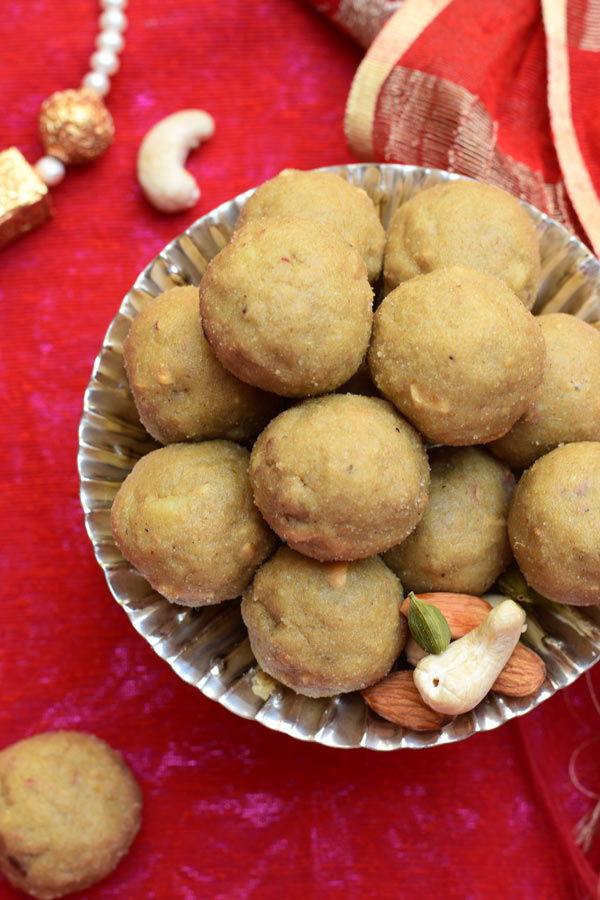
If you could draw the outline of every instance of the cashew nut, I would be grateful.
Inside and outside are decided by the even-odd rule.
[[[168,116],[160,121],[149,130],[142,141],[137,158],[137,176],[145,195],[151,204],[163,212],[177,212],[191,207],[199,200],[200,190],[194,178],[184,167],[188,152],[214,133],[214,121],[210,115],[202,110],[186,109]]]
[[[472,709],[485,697],[508,660],[526,626],[524,610],[512,600],[506,600],[490,611],[484,622],[461,638],[455,641],[441,654],[425,656],[418,664],[413,674],[415,683],[425,703],[435,710],[450,715],[458,715]]]
[[[411,665],[416,667],[420,660],[427,656],[427,653],[411,635],[409,637],[404,648],[404,652],[407,660]]]

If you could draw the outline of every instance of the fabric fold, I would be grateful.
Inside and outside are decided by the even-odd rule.
[[[600,126],[592,113],[596,102],[580,75],[585,72],[590,86],[600,89],[600,0],[543,0],[544,15],[537,0],[509,0],[504,5],[488,1],[475,7],[466,0],[405,0],[401,3],[382,0],[314,0],[320,10],[364,46],[371,42],[354,78],[348,98],[344,125],[350,149],[358,158],[442,168],[493,183],[530,202],[583,238],[598,252],[600,248],[600,164],[596,150],[600,145]]]

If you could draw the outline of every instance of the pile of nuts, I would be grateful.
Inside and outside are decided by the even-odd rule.
[[[405,648],[406,658],[416,669],[393,672],[378,683],[362,691],[363,697],[372,709],[387,720],[416,731],[437,730],[450,722],[454,716],[470,711],[491,691],[511,697],[521,697],[536,693],[546,678],[546,666],[539,655],[518,641],[524,628],[525,614],[522,608],[512,600],[505,600],[493,609],[487,600],[471,595],[440,592],[436,594],[411,595],[404,601],[401,612],[408,617],[410,608],[417,602],[421,608],[438,610],[448,627],[452,640],[442,652],[428,654],[416,637],[410,637]],[[427,643],[418,619],[413,629],[423,643]],[[432,627],[434,641],[440,630],[439,619]]]

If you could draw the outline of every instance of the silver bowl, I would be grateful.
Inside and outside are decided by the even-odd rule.
[[[144,269],[123,301],[106,334],[84,396],[84,409],[80,425],[78,463],[86,527],[111,591],[139,633],[181,678],[236,714],[297,738],[340,748],[365,747],[378,750],[435,746],[462,740],[479,731],[487,731],[531,710],[593,666],[600,654],[600,611],[596,608],[554,606],[536,611],[529,636],[547,665],[548,678],[536,695],[518,700],[491,694],[472,711],[434,733],[417,733],[384,721],[368,709],[360,694],[354,693],[327,699],[308,699],[280,686],[265,700],[253,692],[252,681],[257,671],[237,601],[197,610],[173,605],[154,592],[142,575],[123,559],[111,536],[110,508],[120,484],[140,457],[157,446],[140,423],[124,370],[122,347],[132,319],[151,298],[174,285],[198,284],[210,260],[227,243],[241,209],[252,191],[248,191],[204,216],[174,240]],[[534,313],[566,312],[591,322],[600,320],[600,264],[584,245],[557,223],[527,204],[536,224],[542,260],[542,274]],[[422,189],[457,178],[454,174],[412,166],[359,164],[328,169],[364,188],[375,203],[385,227],[397,206]]]

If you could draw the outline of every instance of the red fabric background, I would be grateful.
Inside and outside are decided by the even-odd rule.
[[[600,193],[600,131],[598,126],[597,99],[600,94],[600,66],[598,62],[600,51],[600,12],[596,9],[590,9],[584,0],[568,0],[568,27],[569,63],[571,78],[571,90],[573,123],[584,160],[597,193]]]
[[[498,124],[498,143],[506,153],[535,171],[542,171],[545,182],[557,182],[561,176],[551,137],[547,102],[545,34],[538,0],[519,0],[515,3],[501,4],[474,4],[467,0],[454,0],[402,57],[402,65],[424,71],[455,82],[479,97],[490,115]]]
[[[83,894],[90,900],[205,900],[350,900],[412,896],[486,900],[561,900],[591,896],[597,878],[572,844],[572,827],[594,804],[569,781],[569,761],[577,747],[590,740],[578,758],[578,776],[588,791],[600,790],[597,746],[600,724],[585,678],[523,719],[448,748],[390,753],[340,751],[304,744],[233,716],[178,679],[137,634],[110,595],[84,529],[76,469],[77,433],[83,393],[105,330],[141,267],[197,216],[287,166],[310,167],[352,161],[343,136],[344,103],[362,51],[302,0],[207,0],[172,4],[146,0],[132,4],[123,63],[108,100],[116,122],[117,140],[101,160],[73,173],[54,192],[56,219],[0,253],[0,379],[3,417],[0,505],[0,582],[2,594],[0,648],[0,746],[49,728],[72,727],[94,732],[122,751],[142,784],[145,801],[144,825],[131,853],[107,881]],[[42,153],[35,130],[40,101],[54,90],[78,84],[93,46],[97,13],[95,0],[6,0],[0,20],[0,94],[3,112],[2,143],[17,145],[32,162]],[[189,160],[204,192],[195,210],[170,218],[153,211],[142,198],[135,179],[135,158],[140,139],[151,124],[168,113],[191,106],[202,106],[216,117],[216,135]],[[17,896],[0,876],[0,899]],[[593,672],[589,683],[600,687],[600,673]]]

